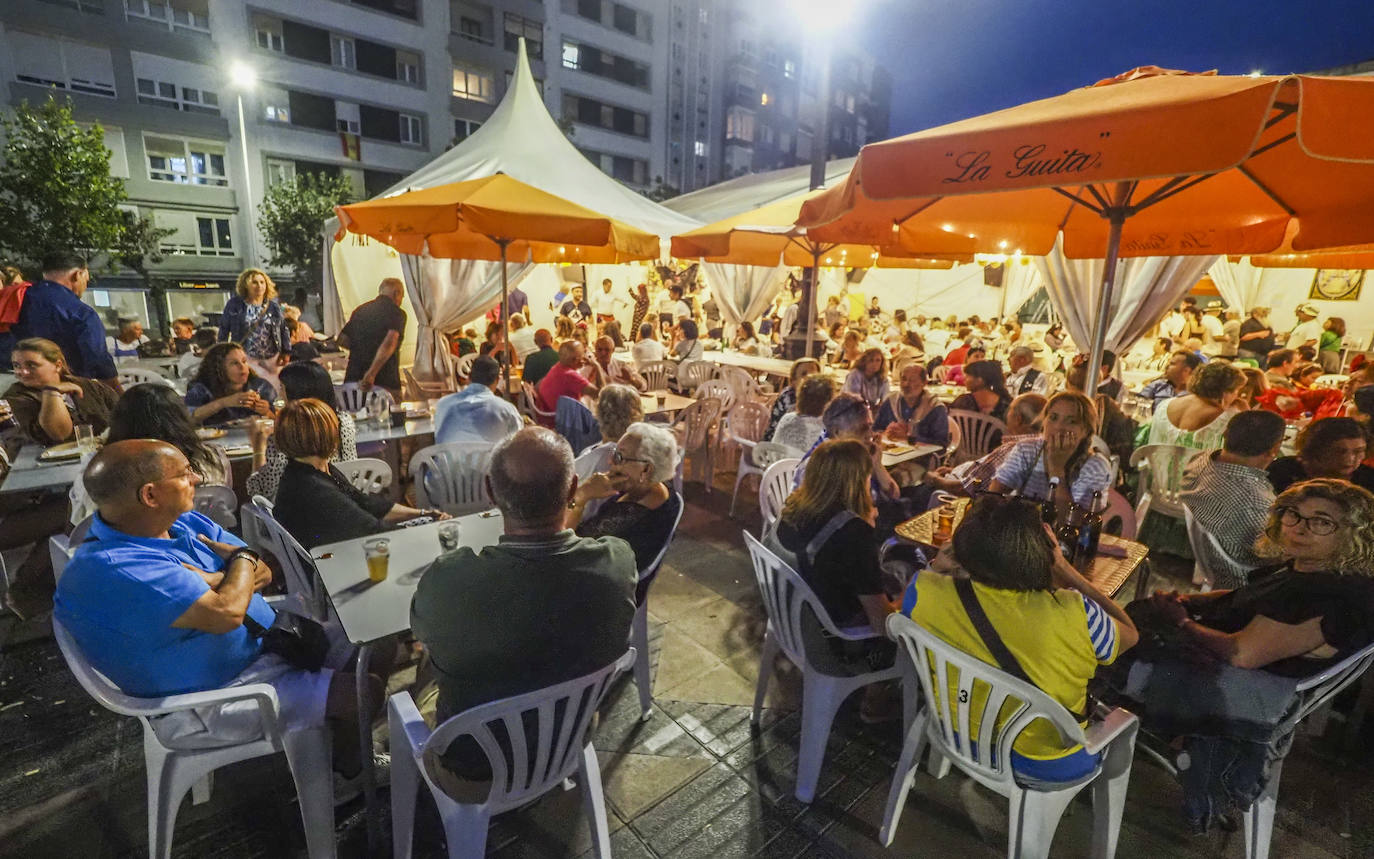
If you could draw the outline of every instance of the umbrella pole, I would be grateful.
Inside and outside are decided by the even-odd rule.
[[[508,286],[507,263],[507,251],[510,239],[497,239],[501,254],[500,266],[501,290],[500,316],[503,338],[503,348],[506,352],[506,360],[503,365],[503,379],[504,386],[503,397],[509,399],[510,393],[510,351],[508,323]]]
[[[1127,213],[1128,183],[1118,183],[1115,204],[1107,210],[1110,227],[1099,301],[1088,360],[1088,372],[1085,381],[1085,394],[1091,399],[1096,395],[1109,316],[1112,300],[1122,231]]]
[[[807,297],[805,333],[806,342],[804,348],[803,356],[811,359],[814,342],[814,328],[817,314],[819,285],[819,266],[820,250],[814,244],[812,250],[813,266],[811,270],[811,282]]]

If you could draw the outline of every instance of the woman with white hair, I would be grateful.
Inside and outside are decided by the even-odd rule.
[[[628,427],[617,443],[608,471],[595,474],[578,485],[565,525],[584,537],[616,536],[624,539],[633,549],[639,571],[644,573],[670,540],[683,503],[681,496],[667,485],[675,473],[678,453],[676,439],[669,430],[643,422],[636,422]],[[593,516],[582,521],[588,502],[597,499],[609,499]],[[636,601],[642,600],[647,580],[640,583]]]

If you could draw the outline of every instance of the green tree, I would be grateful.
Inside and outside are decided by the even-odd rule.
[[[655,186],[649,190],[641,192],[647,198],[656,202],[662,202],[680,195],[681,193],[680,189],[673,185],[664,182],[661,175],[655,178]]]
[[[137,273],[148,291],[157,319],[147,321],[148,325],[166,336],[169,331],[169,321],[165,317],[166,310],[163,300],[165,289],[163,282],[153,278],[148,268],[164,260],[160,245],[163,239],[175,233],[173,229],[157,227],[150,218],[138,216],[127,211],[122,211],[123,221],[114,254],[119,264]]]
[[[257,226],[271,255],[269,265],[289,267],[302,284],[313,291],[319,288],[322,275],[322,249],[321,232],[324,222],[334,214],[334,206],[352,202],[353,196],[352,187],[344,177],[313,173],[299,175],[292,181],[278,183],[269,187],[260,206]]]
[[[5,138],[0,154],[0,252],[31,269],[48,253],[77,250],[91,256],[118,247],[126,216],[119,206],[127,198],[123,180],[109,175],[109,153],[100,126],[83,127],[74,121],[70,101],[50,99],[37,108],[23,102],[11,112],[0,114],[0,133]]]

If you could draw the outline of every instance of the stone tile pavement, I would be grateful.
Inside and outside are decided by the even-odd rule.
[[[798,673],[780,660],[759,731],[749,728],[763,622],[739,528],[757,529],[756,511],[735,522],[724,516],[729,494],[688,486],[688,506],[678,538],[649,598],[655,706],[650,721],[640,722],[635,688],[628,681],[616,687],[603,710],[595,737],[607,799],[615,857],[747,857],[1005,856],[1006,804],[955,772],[941,781],[919,773],[893,847],[884,849],[876,840],[900,738],[896,726],[868,727],[858,722],[854,700],[842,709],[831,737],[816,801],[807,807],[794,799],[800,693]],[[0,857],[130,857],[146,855],[144,780],[140,726],[94,706],[72,679],[43,629],[0,618],[0,818]],[[1366,737],[1356,737],[1353,753],[1340,754],[1338,730],[1330,740],[1301,736],[1285,767],[1273,855],[1287,857],[1374,856],[1374,801]],[[293,788],[284,758],[256,760],[220,771],[209,804],[182,806],[173,854],[188,857],[279,857],[305,855]],[[1119,856],[1242,857],[1240,833],[1190,837],[1178,816],[1179,788],[1159,769],[1138,758],[1132,779]],[[488,839],[489,856],[530,858],[590,855],[579,790],[556,791],[530,807],[495,819]],[[1082,801],[1073,806],[1058,830],[1054,856],[1087,856],[1092,810]],[[340,856],[366,855],[361,803],[355,801],[338,812]],[[444,856],[441,830],[431,802],[422,797],[417,821],[416,856]],[[1187,575],[1182,566],[1163,564],[1165,574]]]

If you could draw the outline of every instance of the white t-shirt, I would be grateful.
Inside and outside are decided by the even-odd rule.
[[[634,362],[641,366],[647,362],[663,360],[666,350],[662,343],[656,339],[644,339],[635,343],[631,350]]]
[[[613,291],[608,293],[599,287],[592,291],[589,302],[594,314],[601,315],[614,315],[617,311],[618,306],[625,303],[623,299]]]
[[[1322,332],[1322,325],[1315,318],[1298,324],[1291,332],[1286,343],[1286,348],[1296,349],[1309,341],[1315,341],[1314,346],[1319,343]]]
[[[524,327],[510,332],[510,342],[520,360],[537,351],[539,347],[534,342],[536,329],[530,324]]]

